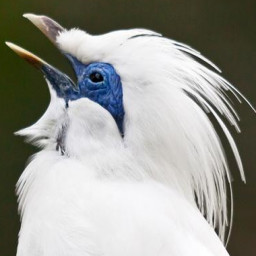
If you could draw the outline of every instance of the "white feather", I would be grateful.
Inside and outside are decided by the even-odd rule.
[[[197,57],[216,68],[216,66],[188,46],[162,37],[154,32],[141,29],[118,31],[99,36],[93,36],[76,29],[63,32],[57,39],[60,49],[76,57],[84,63],[99,61],[112,64],[122,79],[125,113],[125,135],[122,139],[110,114],[100,106],[86,99],[81,99],[70,103],[69,109],[65,109],[63,103],[52,93],[52,101],[45,115],[32,127],[22,130],[19,134],[29,136],[30,140],[37,141],[45,147],[43,151],[36,155],[21,177],[17,185],[22,222],[18,252],[18,256],[29,255],[152,255],[228,255],[214,231],[214,227],[218,230],[221,240],[225,240],[225,229],[228,222],[226,179],[230,182],[228,166],[223,148],[215,129],[206,113],[212,113],[221,127],[229,142],[236,158],[243,180],[245,179],[241,160],[235,143],[228,129],[220,116],[224,116],[239,132],[238,117],[224,92],[229,90],[236,95],[241,96],[227,81],[195,60],[191,56]],[[65,143],[66,155],[62,157],[56,150],[56,137],[63,125],[67,126],[67,131]],[[208,222],[209,226],[198,210],[197,206]]]

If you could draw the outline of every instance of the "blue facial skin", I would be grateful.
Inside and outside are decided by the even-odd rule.
[[[49,81],[53,88],[56,92],[58,97],[62,98],[65,100],[67,107],[68,105],[68,101],[71,100],[75,100],[79,98],[80,96],[79,89],[68,76],[63,73],[57,69],[51,66],[47,65],[42,65],[41,69],[44,74],[46,79]]]
[[[77,85],[74,84],[70,78],[58,70],[50,66],[43,66],[42,70],[48,80],[56,91],[58,97],[65,99],[67,108],[69,99],[70,101],[85,97],[99,104],[107,110],[108,110],[114,119],[122,136],[123,136],[123,123],[124,117],[123,96],[121,80],[112,65],[106,63],[96,62],[86,65],[77,60],[75,57],[65,54],[70,61],[77,76]]]

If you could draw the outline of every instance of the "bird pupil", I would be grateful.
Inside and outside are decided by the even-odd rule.
[[[98,72],[94,72],[92,73],[91,73],[89,77],[91,81],[95,83],[102,82],[103,80],[103,76]]]

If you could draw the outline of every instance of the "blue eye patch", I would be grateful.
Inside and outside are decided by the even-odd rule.
[[[86,97],[99,104],[107,110],[108,110],[114,119],[122,136],[124,132],[123,127],[124,113],[125,115],[123,104],[123,94],[122,85],[120,77],[116,72],[114,68],[111,64],[99,62],[95,62],[87,65],[82,63],[71,55],[65,54],[71,62],[77,77],[77,85],[79,89],[79,97],[76,98]]]

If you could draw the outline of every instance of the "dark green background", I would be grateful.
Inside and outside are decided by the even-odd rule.
[[[68,28],[76,26],[95,34],[123,28],[143,27],[158,31],[171,38],[187,43],[200,51],[220,67],[223,71],[223,75],[248,97],[252,103],[256,104],[256,0],[224,0],[220,1],[212,0],[179,0],[174,1],[154,0],[119,1],[115,0],[62,0],[8,1],[1,0],[0,5],[0,116],[0,210],[0,256],[15,255],[19,225],[19,221],[14,190],[15,184],[23,169],[27,158],[37,149],[23,143],[21,138],[14,137],[13,132],[34,122],[41,116],[48,104],[49,99],[47,87],[40,73],[36,71],[13,53],[4,45],[4,41],[9,40],[19,44],[42,57],[49,62],[70,74],[71,70],[64,58],[54,47],[35,27],[21,16],[26,12],[33,12],[37,14],[45,14],[55,19],[64,26]],[[255,139],[256,117],[246,104],[239,104],[235,102],[237,110],[241,117],[242,134],[237,135],[233,132],[242,156],[247,178],[246,186],[240,181],[237,168],[229,150],[228,155],[234,179],[234,189],[235,211],[233,231],[228,248],[230,254],[234,256],[255,255],[256,243],[256,208]]]

